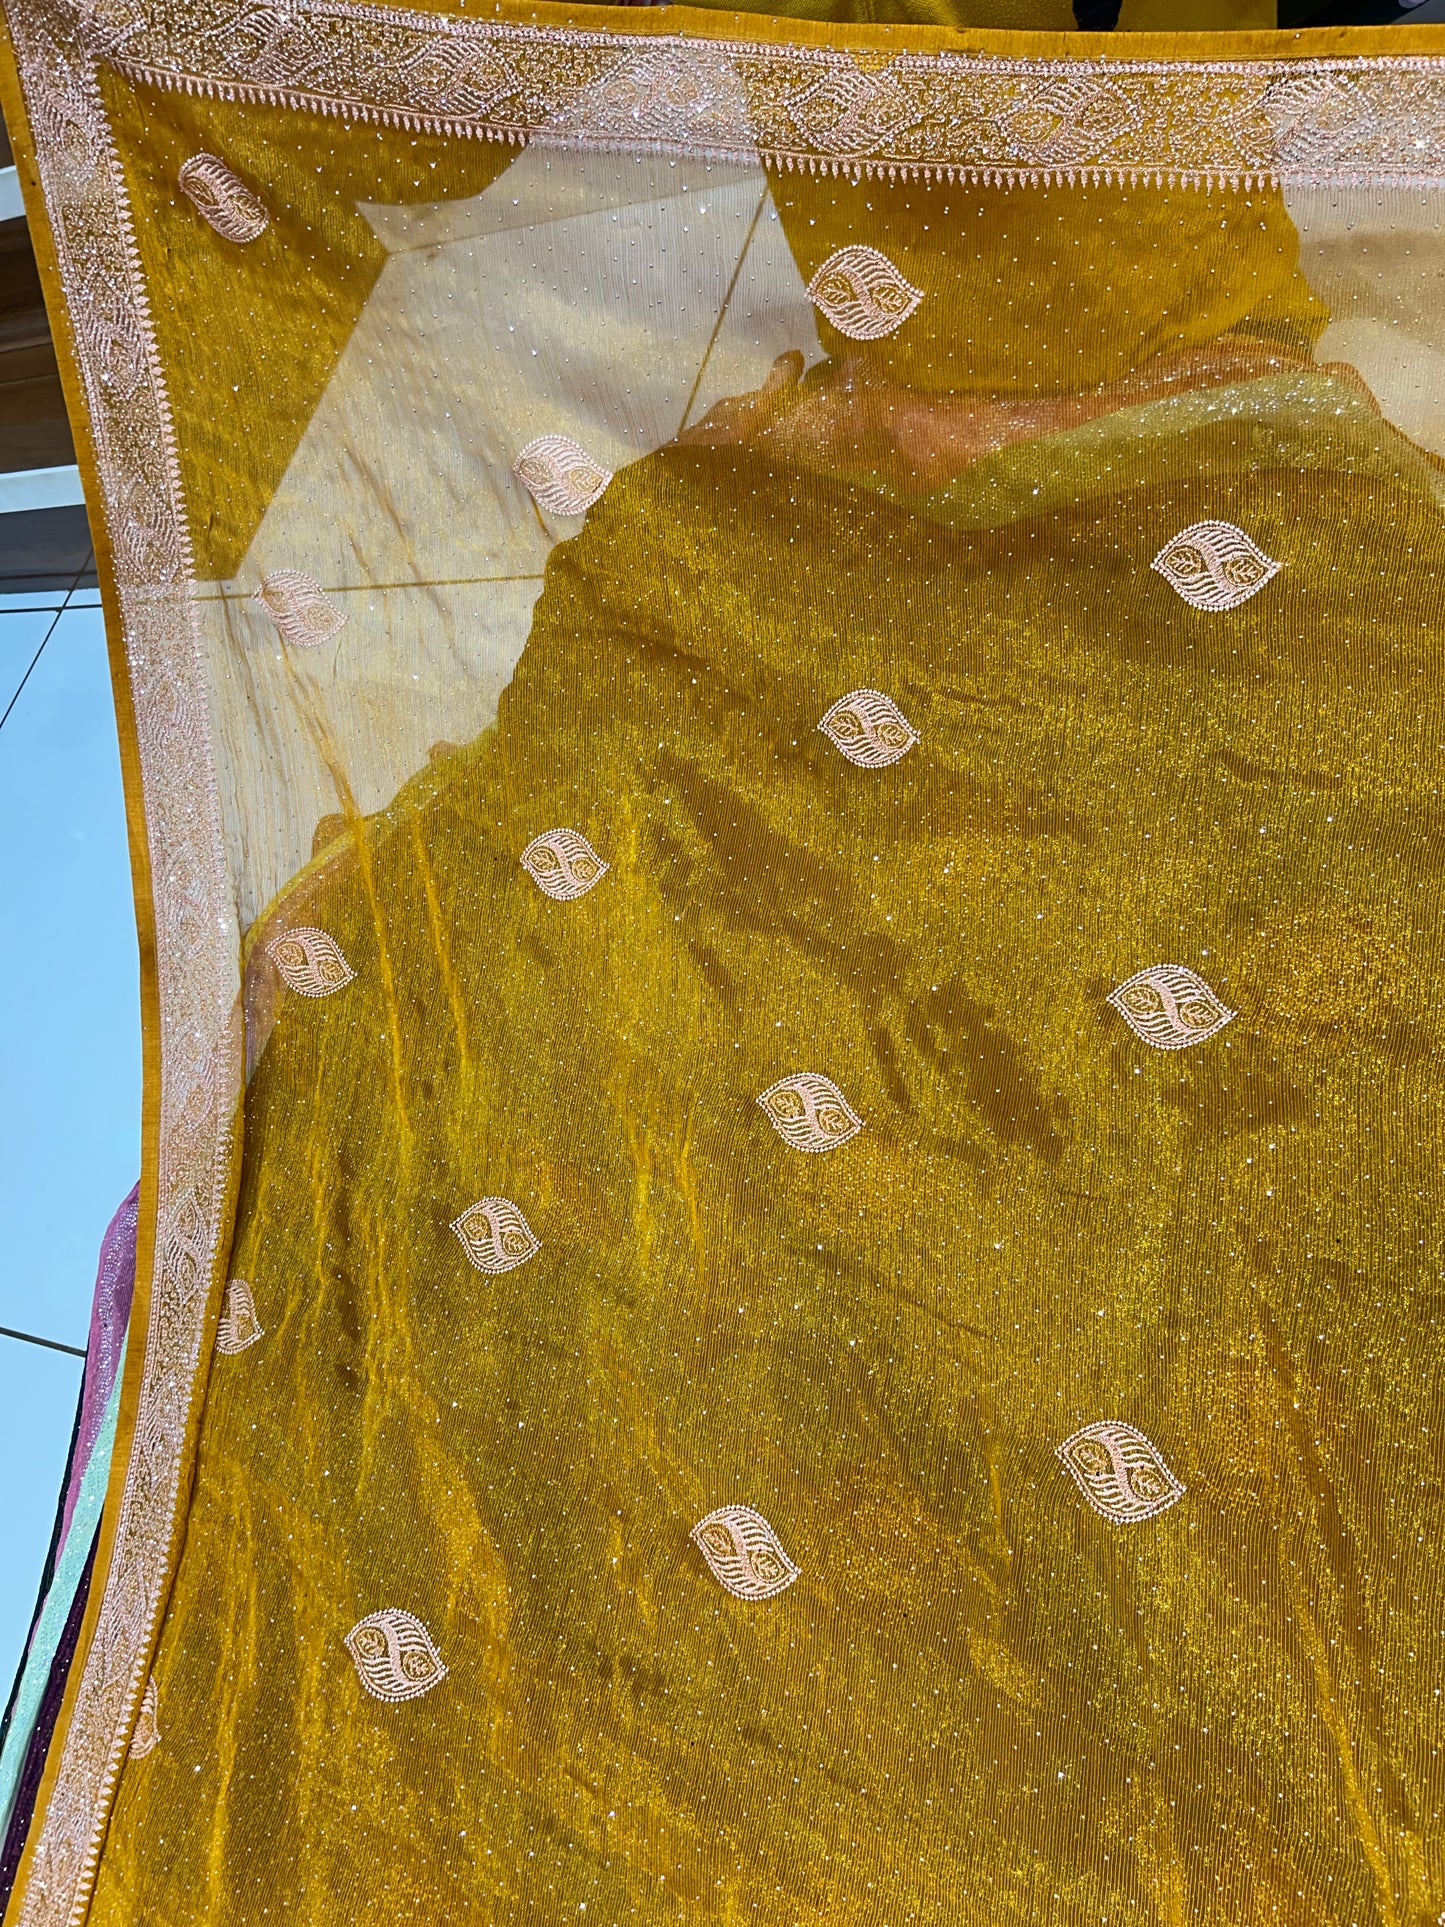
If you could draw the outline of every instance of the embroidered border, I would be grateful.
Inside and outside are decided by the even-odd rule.
[[[869,176],[1026,183],[1123,180],[1206,186],[1277,184],[1420,186],[1445,182],[1445,60],[1427,57],[1180,63],[1080,60],[1049,61],[905,50],[890,56],[814,47],[544,28],[427,15],[339,0],[247,0],[216,21],[175,0],[141,15],[110,7],[85,10],[94,53],[150,84],[464,136],[634,148]]]
[[[160,1071],[156,1232],[139,1399],[104,1590],[17,1914],[24,1927],[60,1927],[84,1917],[113,1792],[144,1690],[177,1528],[181,1477],[228,1200],[233,1118],[241,1083],[238,934],[226,869],[203,669],[192,599],[193,572],[170,407],[154,341],[123,174],[98,87],[94,51],[74,20],[39,4],[7,8],[95,448],[102,500],[89,505],[105,519],[130,680],[153,886]]]

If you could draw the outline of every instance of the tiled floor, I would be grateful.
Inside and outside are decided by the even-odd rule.
[[[63,592],[0,596],[0,713],[8,706],[43,640],[45,645],[0,731],[0,889],[5,937],[0,954],[0,1324],[83,1348],[99,1243],[110,1215],[134,1182],[139,1160],[140,1060],[136,939],[118,756],[98,595],[84,589],[68,599]],[[0,1337],[0,1703],[19,1660],[49,1537],[79,1391],[81,1359]]]

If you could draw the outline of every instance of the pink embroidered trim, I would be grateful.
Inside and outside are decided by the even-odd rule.
[[[264,575],[254,597],[271,617],[284,640],[296,647],[314,647],[330,639],[345,625],[348,616],[329,601],[318,583],[308,574],[299,570],[285,569]]]
[[[872,689],[858,689],[838,699],[816,725],[848,760],[863,768],[883,768],[897,762],[921,739],[891,697]]]
[[[118,1479],[108,1564],[95,1574],[95,1627],[72,1672],[70,1712],[55,1741],[53,1786],[33,1822],[29,1863],[11,1903],[18,1927],[79,1927],[87,1908],[111,1805],[140,1710],[177,1539],[176,1528],[214,1290],[222,1283],[218,1255],[232,1206],[231,1155],[245,1053],[238,1005],[240,944],[210,734],[208,677],[193,596],[195,579],[171,409],[151,322],[145,276],[135,244],[127,171],[117,150],[98,76],[99,48],[88,21],[38,0],[18,0],[5,16],[36,138],[35,156],[97,461],[91,517],[104,530],[134,713],[135,743],[154,898],[159,1116],[143,1197],[154,1210],[152,1276],[137,1286],[145,1322],[134,1329],[133,1374],[116,1444]]]
[[[266,947],[267,954],[288,986],[300,994],[312,998],[330,996],[353,981],[355,974],[337,943],[325,930],[299,925],[272,940]]]
[[[793,1584],[801,1570],[788,1558],[771,1526],[761,1513],[745,1505],[731,1504],[709,1513],[693,1527],[690,1534],[719,1583],[739,1599],[756,1600],[771,1598]]]
[[[563,435],[547,435],[530,440],[518,455],[512,469],[542,509],[561,515],[580,515],[599,500],[614,477],[612,472],[597,462],[575,441]]]
[[[823,1153],[839,1147],[863,1129],[863,1122],[831,1080],[818,1073],[798,1073],[782,1078],[757,1097],[757,1101],[780,1136],[793,1148],[812,1153]]]
[[[1107,1000],[1142,1041],[1162,1050],[1181,1049],[1210,1039],[1237,1014],[1222,1003],[1203,978],[1185,966],[1166,964],[1140,970],[1109,993]]]
[[[221,17],[181,0],[164,0],[143,11],[133,1],[86,16],[97,54],[149,84],[480,138],[626,147],[868,177],[1038,183],[1097,181],[1247,187],[1268,183],[1428,187],[1445,180],[1445,64],[1428,56],[1253,62],[1048,61],[907,50],[865,65],[848,49],[537,28],[321,0],[287,9],[283,33],[267,0],[244,0]]]
[[[129,1757],[136,1760],[146,1758],[162,1740],[158,1724],[158,1694],[155,1680],[152,1675],[146,1682],[129,1747]]]
[[[886,255],[871,246],[853,244],[834,253],[818,269],[806,288],[809,298],[829,322],[842,334],[857,340],[875,340],[895,333],[916,310],[924,298],[922,292],[910,284]]]
[[[503,1274],[524,1264],[540,1249],[540,1243],[518,1206],[508,1198],[484,1197],[464,1211],[450,1226],[474,1267],[485,1274]]]
[[[420,1697],[442,1682],[448,1671],[425,1624],[409,1611],[386,1607],[360,1620],[344,1638],[363,1688],[376,1699],[396,1703]]]
[[[1216,613],[1234,609],[1259,591],[1283,566],[1264,552],[1237,526],[1223,521],[1204,521],[1190,526],[1171,539],[1154,558],[1151,565],[1185,601],[1200,610]]]
[[[581,834],[564,826],[535,837],[523,851],[520,861],[538,886],[546,895],[560,901],[571,901],[585,894],[599,882],[609,867]]]
[[[1075,1481],[1089,1505],[1114,1523],[1136,1523],[1163,1512],[1184,1496],[1185,1489],[1146,1436],[1121,1420],[1087,1424],[1056,1447],[1056,1454]]]
[[[226,1355],[238,1354],[257,1342],[264,1335],[258,1319],[251,1287],[244,1279],[232,1279],[227,1284],[222,1313],[218,1323],[215,1344],[218,1351]]]
[[[177,177],[179,186],[210,225],[225,238],[239,244],[246,244],[258,238],[269,225],[269,214],[263,202],[218,158],[203,151],[183,163]]]

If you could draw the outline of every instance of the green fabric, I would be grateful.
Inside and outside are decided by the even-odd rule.
[[[124,1353],[83,1478],[72,1521],[23,1664],[10,1726],[0,1756],[0,1839],[8,1825],[19,1781],[50,1673],[96,1534],[109,1476],[123,1372]]]

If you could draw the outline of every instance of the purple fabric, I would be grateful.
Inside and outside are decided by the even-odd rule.
[[[0,1915],[5,1911],[24,1847],[50,1745],[77,1647],[87,1604],[96,1551],[93,1542],[50,1673],[26,1755],[4,1839],[0,1844]]]
[[[79,1491],[117,1373],[125,1339],[135,1280],[139,1183],[116,1211],[105,1233],[101,1246],[93,1304],[78,1430],[70,1466],[58,1544],[64,1544]]]

